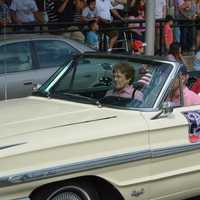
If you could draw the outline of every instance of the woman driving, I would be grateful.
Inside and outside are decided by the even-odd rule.
[[[143,95],[140,91],[135,89],[132,84],[135,77],[135,72],[133,68],[130,64],[126,63],[119,63],[114,66],[113,71],[114,88],[111,90],[107,91],[106,95],[104,96],[113,96],[127,98],[132,98],[141,101],[143,100]]]

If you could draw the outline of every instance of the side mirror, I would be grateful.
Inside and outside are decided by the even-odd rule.
[[[150,119],[153,120],[163,117],[168,117],[173,111],[174,107],[172,102],[164,102],[161,107],[161,111],[153,117]]]
[[[162,112],[164,115],[168,115],[173,112],[173,108],[174,108],[172,103],[170,102],[164,102],[162,105],[161,110],[162,108]]]

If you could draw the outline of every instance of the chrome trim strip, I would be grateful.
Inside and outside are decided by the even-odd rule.
[[[47,92],[48,94],[49,91],[60,78],[69,68],[73,62],[73,60],[69,62],[68,65],[66,65],[63,69],[57,76],[49,85],[45,90],[45,92]]]
[[[8,145],[4,146],[0,146],[0,151],[6,149],[18,146],[25,144],[27,143],[18,143],[16,144]]]
[[[161,102],[166,93],[167,89],[169,88],[170,84],[172,81],[176,76],[179,70],[180,66],[178,63],[171,61],[163,61],[163,63],[172,65],[173,67],[173,68],[169,76],[164,85],[164,86],[160,92],[160,94],[159,94],[157,99],[153,107],[154,109],[158,109]]]
[[[157,158],[174,155],[181,153],[197,150],[200,150],[200,142],[194,144],[175,146],[174,147],[162,148],[147,150],[136,152],[132,152],[124,154],[115,155],[113,156],[90,160],[74,163],[66,165],[57,166],[39,170],[35,171],[26,172],[26,173],[17,174],[0,178],[0,188],[5,187],[12,186],[12,185],[25,183],[33,181],[38,181],[38,180],[50,178],[63,175],[67,175],[73,173],[77,173],[89,170],[92,170],[105,167],[108,167],[121,164],[125,164],[131,162],[138,161],[146,159]]]
[[[107,120],[115,118],[117,118],[117,116],[112,116],[108,117],[98,118],[96,119],[83,121],[70,123],[68,124],[59,125],[50,127],[49,128],[37,129],[33,131],[22,132],[22,134],[27,134],[40,132],[42,131],[55,129],[69,126],[81,124],[85,124],[94,122],[98,121]]]
[[[15,200],[32,200],[28,197],[24,197],[22,198],[12,199]]]
[[[49,168],[33,171],[28,172],[14,175],[0,178],[0,187],[4,187],[11,186],[17,184],[25,183],[33,181],[37,181],[43,179],[50,178],[63,175],[67,175],[72,173],[76,173],[89,170],[93,170],[98,168],[109,167],[115,165],[124,164],[130,162],[142,160],[151,158],[151,152],[148,150],[144,150],[146,151],[135,152],[117,155],[107,157],[103,158],[85,161],[70,164],[66,165],[57,166]]]
[[[181,153],[197,150],[200,150],[200,142],[198,143],[197,143],[186,145],[176,146],[167,148],[153,149],[151,150],[152,154],[152,158],[158,158],[166,156],[169,156]]]

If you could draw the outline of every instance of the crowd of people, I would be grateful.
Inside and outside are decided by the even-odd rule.
[[[43,24],[41,23],[58,24],[54,26],[49,26],[49,31],[62,29],[64,27],[58,23],[68,23],[73,25],[65,26],[66,36],[86,42],[90,46],[97,49],[99,48],[99,35],[98,33],[99,27],[104,28],[113,28],[113,31],[106,32],[109,38],[107,48],[110,52],[116,44],[119,37],[121,37],[117,28],[113,23],[113,20],[118,20],[122,24],[118,26],[123,26],[126,24],[129,31],[128,32],[127,39],[132,42],[128,45],[134,49],[134,41],[137,40],[144,42],[145,34],[145,23],[135,23],[130,21],[145,19],[145,0],[23,0],[0,0],[0,27],[4,27],[7,25],[12,24],[23,25],[36,23]],[[170,45],[174,42],[180,42],[184,51],[191,51],[195,43],[200,47],[200,25],[196,26],[197,30],[196,32],[191,29],[190,25],[199,19],[200,13],[200,0],[155,0],[155,19],[165,19],[165,23],[163,27],[163,35],[162,41],[164,48],[162,49],[163,53],[168,52]],[[159,44],[160,39],[159,24],[157,26],[156,36],[157,40],[156,44]],[[174,23],[174,19],[187,19],[190,21],[184,21],[176,22],[176,27],[171,27]],[[80,31],[71,31],[74,29]]]

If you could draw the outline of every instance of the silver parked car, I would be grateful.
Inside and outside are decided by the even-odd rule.
[[[27,96],[31,94],[33,86],[36,84],[41,84],[49,78],[58,68],[61,65],[75,54],[93,50],[85,45],[73,40],[67,39],[59,36],[49,35],[33,35],[28,34],[26,35],[20,35],[0,36],[0,100]]]

